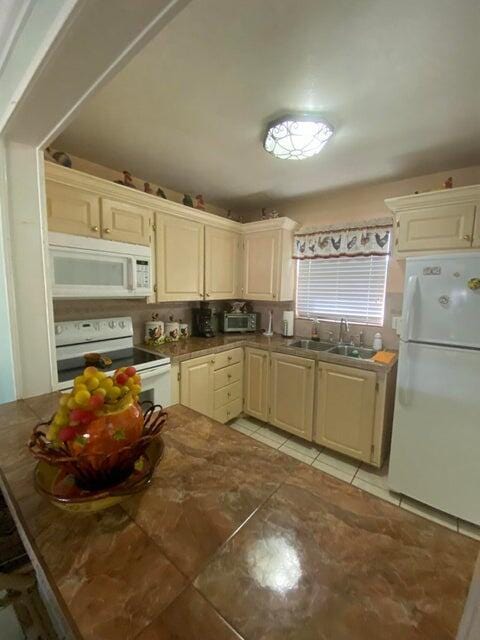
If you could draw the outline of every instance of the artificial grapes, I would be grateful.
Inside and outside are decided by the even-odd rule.
[[[87,366],[83,373],[74,379],[74,387],[69,393],[65,393],[60,396],[58,409],[51,422],[47,434],[47,439],[54,443],[68,442],[82,435],[88,425],[98,417],[105,414],[123,410],[125,403],[137,402],[141,391],[141,379],[134,366],[124,367],[116,370],[111,377],[93,366]]]

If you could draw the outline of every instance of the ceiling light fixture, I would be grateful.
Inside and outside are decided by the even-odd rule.
[[[333,127],[319,116],[314,114],[297,114],[293,115],[287,115],[271,122],[268,126],[264,142],[265,150],[280,159],[298,160],[310,157],[319,153],[333,133]]]

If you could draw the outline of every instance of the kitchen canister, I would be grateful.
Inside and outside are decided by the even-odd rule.
[[[156,346],[163,343],[165,340],[165,331],[164,322],[160,320],[153,320],[145,322],[145,336],[144,338],[145,344],[152,346]]]
[[[173,320],[173,316],[171,316],[168,322],[165,323],[165,339],[167,342],[178,341],[180,333],[179,324],[178,322]]]
[[[179,324],[179,335],[181,339],[185,339],[189,337],[190,333],[189,331],[189,327],[188,323],[183,323],[180,319]]]

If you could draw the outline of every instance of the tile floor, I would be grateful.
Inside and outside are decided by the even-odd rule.
[[[384,465],[383,469],[378,469],[357,461],[346,456],[332,451],[318,445],[312,444],[290,435],[251,417],[241,417],[230,423],[230,427],[288,455],[341,480],[402,508],[472,538],[480,540],[480,528],[474,525],[439,511],[396,493],[389,491],[387,481],[388,465]]]

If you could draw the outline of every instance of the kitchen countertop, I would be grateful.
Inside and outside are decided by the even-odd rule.
[[[136,345],[137,348],[153,353],[171,357],[171,363],[178,363],[192,358],[221,352],[232,348],[247,346],[309,358],[383,373],[391,369],[397,363],[397,351],[396,356],[388,365],[374,362],[373,360],[367,360],[328,353],[324,351],[315,351],[289,346],[292,341],[306,339],[298,336],[289,338],[276,334],[271,337],[267,337],[263,334],[220,334],[212,338],[192,337],[175,342],[165,343],[157,347],[152,347],[141,344]]]
[[[25,444],[36,421],[50,417],[59,395],[51,394],[0,406],[0,483],[32,561],[44,578],[72,637],[87,640],[264,640],[318,639],[333,640],[347,637],[351,640],[454,640],[480,544],[349,485],[185,407],[171,406],[165,433],[165,456],[156,469],[152,484],[144,492],[102,513],[83,515],[60,511],[34,492],[32,481],[34,462]]]

